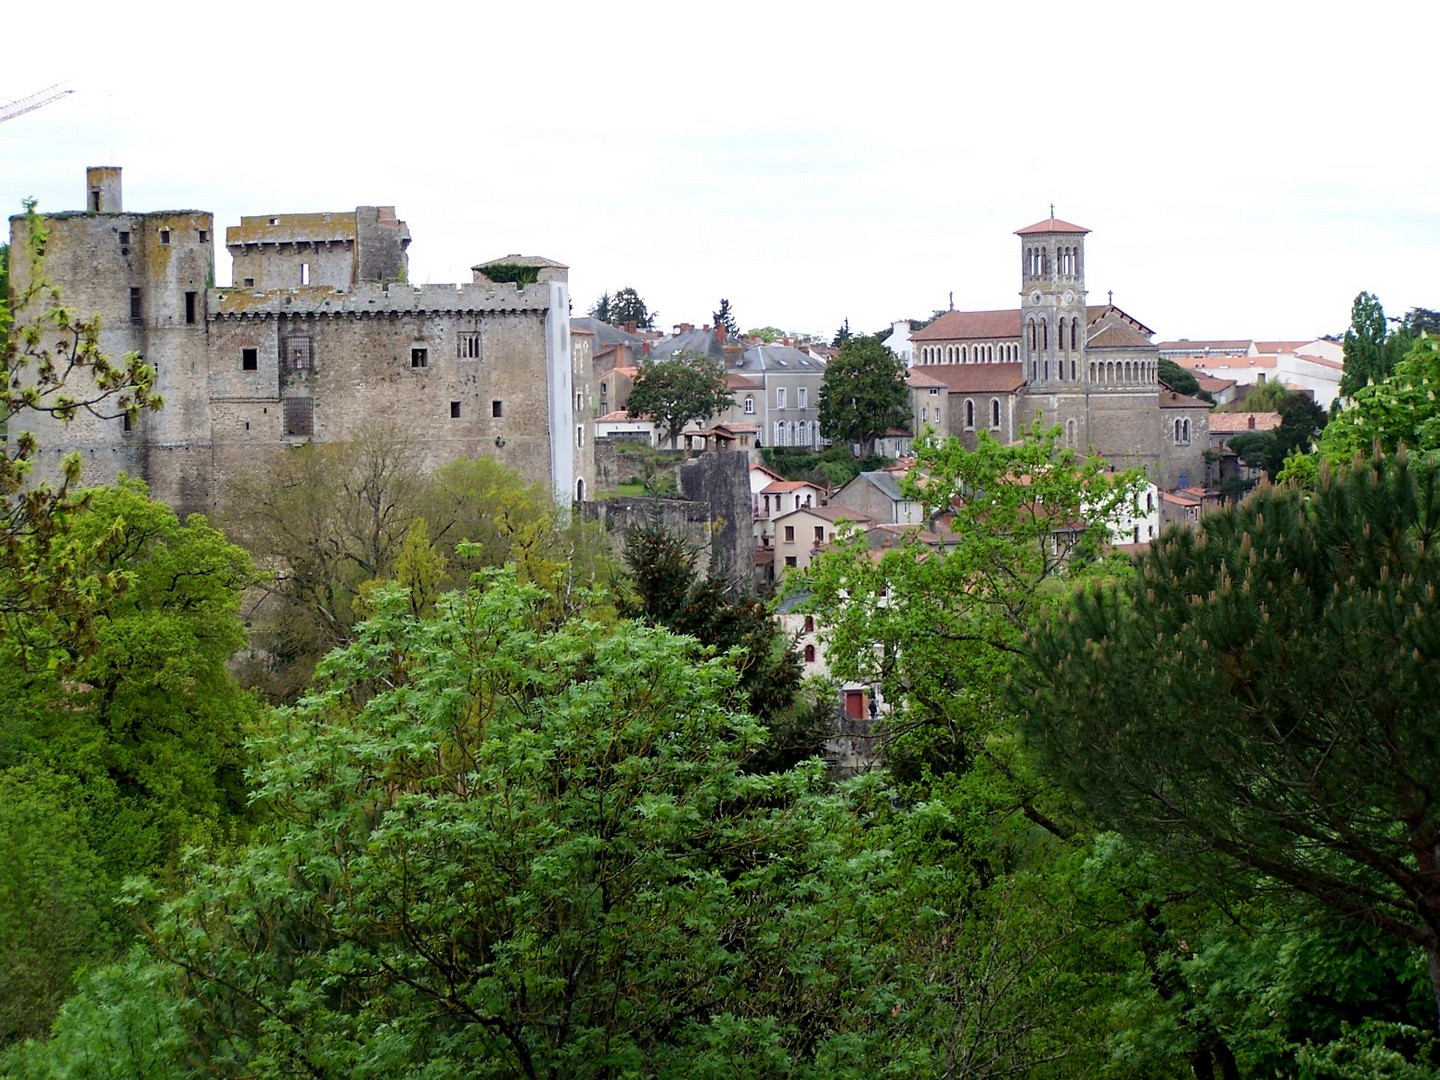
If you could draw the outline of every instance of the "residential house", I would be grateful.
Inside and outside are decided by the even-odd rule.
[[[843,523],[851,523],[862,530],[876,524],[848,507],[814,505],[784,512],[773,519],[772,545],[776,552],[777,570],[783,573],[787,569],[806,571],[815,556],[834,540]]]
[[[923,503],[902,491],[901,477],[892,471],[881,470],[860,473],[831,496],[831,506],[845,507],[878,524],[895,525],[915,525],[923,522],[925,517]]]

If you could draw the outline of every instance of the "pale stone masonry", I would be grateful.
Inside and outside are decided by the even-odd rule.
[[[391,207],[359,207],[349,213],[250,215],[226,232],[235,284],[215,288],[213,215],[193,210],[138,213],[123,212],[118,167],[87,169],[87,211],[45,215],[44,272],[74,311],[102,319],[101,346],[112,356],[138,352],[153,366],[166,407],[134,423],[85,415],[63,427],[42,418],[32,424],[43,448],[38,473],[53,476],[64,453],[81,452],[86,483],[109,483],[121,472],[146,479],[156,497],[183,512],[211,510],[222,502],[230,476],[263,468],[271,456],[303,443],[350,443],[376,427],[392,429],[412,443],[418,465],[428,468],[462,456],[489,455],[567,499],[588,495],[594,481],[592,441],[586,432],[590,386],[588,342],[571,342],[567,267],[536,256],[509,256],[476,265],[468,284],[412,286],[406,282],[408,230]],[[28,262],[24,216],[11,218],[13,292],[20,293],[36,271]]]

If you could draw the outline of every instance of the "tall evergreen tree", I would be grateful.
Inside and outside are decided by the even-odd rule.
[[[873,454],[876,439],[892,428],[907,428],[911,420],[909,393],[903,365],[888,347],[871,337],[851,337],[841,345],[839,355],[827,365],[819,395],[818,420],[822,434],[828,439],[861,445],[861,458]]]
[[[1391,333],[1380,300],[1369,292],[1362,292],[1356,298],[1352,307],[1351,325],[1343,337],[1344,368],[1339,386],[1341,398],[1352,398],[1366,384],[1383,382],[1409,348],[1410,336],[1403,328]]]
[[[1440,1001],[1440,739],[1434,705],[1440,691],[1440,464],[1397,456],[1377,458],[1333,475],[1325,468],[1313,496],[1292,488],[1267,489],[1234,511],[1212,515],[1196,530],[1173,530],[1155,545],[1128,586],[1079,594],[1065,617],[1038,630],[1015,686],[1028,737],[1041,751],[1045,770],[1089,809],[1098,825],[1189,862],[1244,869],[1425,951],[1437,1005]]]

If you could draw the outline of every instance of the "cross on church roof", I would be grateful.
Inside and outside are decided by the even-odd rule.
[[[1053,201],[1050,205],[1050,218],[1053,219],[1055,215],[1054,212],[1054,204]]]

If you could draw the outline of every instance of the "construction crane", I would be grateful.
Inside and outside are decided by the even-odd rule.
[[[62,89],[62,84],[56,84],[28,96],[0,106],[0,122],[7,121],[59,99],[74,92],[68,89]]]

